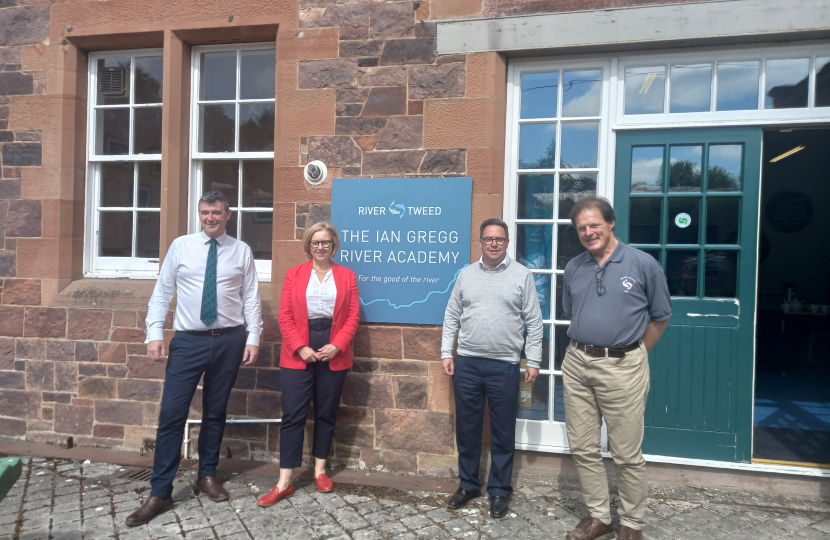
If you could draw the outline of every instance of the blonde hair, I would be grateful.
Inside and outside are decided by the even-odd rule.
[[[310,255],[311,247],[311,240],[314,234],[321,231],[327,231],[332,241],[332,256],[339,250],[340,244],[340,237],[336,228],[328,222],[317,222],[306,229],[303,235],[303,248],[306,253]]]

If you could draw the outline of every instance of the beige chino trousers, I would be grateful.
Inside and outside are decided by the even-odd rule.
[[[647,350],[641,340],[639,348],[626,353],[623,358],[600,358],[589,356],[572,345],[568,346],[562,366],[566,425],[570,448],[578,473],[585,501],[592,517],[603,519],[611,517],[607,476],[600,452],[602,418],[606,420],[611,452],[615,465],[618,490],[621,502],[619,512],[621,524],[637,530],[643,528],[648,494],[645,465],[641,447],[644,433],[644,411],[649,388],[649,370]]]

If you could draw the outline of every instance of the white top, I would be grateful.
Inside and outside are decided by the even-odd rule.
[[[332,318],[336,300],[336,286],[331,268],[325,275],[322,282],[317,278],[316,272],[312,266],[309,282],[306,293],[308,315],[308,319],[327,318]]]
[[[237,326],[247,322],[247,344],[259,346],[263,327],[261,303],[258,288],[258,282],[253,255],[247,244],[224,234],[217,238],[217,319],[208,327],[200,319],[204,279],[210,239],[204,232],[179,237],[172,242],[163,263],[148,308],[146,322],[148,337],[146,342],[164,339],[162,329],[171,300],[177,294],[177,304],[175,312],[174,329],[178,331],[199,331]]]

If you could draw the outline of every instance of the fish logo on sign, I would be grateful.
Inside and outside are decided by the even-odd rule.
[[[394,215],[398,215],[401,220],[404,216],[406,209],[405,205],[400,204],[396,204],[394,200],[393,200],[389,207],[390,213]]]

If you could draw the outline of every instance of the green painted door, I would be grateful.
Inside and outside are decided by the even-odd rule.
[[[615,189],[616,233],[624,241],[653,255],[663,265],[673,299],[673,314],[665,334],[650,354],[651,388],[646,409],[644,452],[650,454],[714,460],[747,462],[751,459],[757,235],[762,131],[759,127],[673,130],[655,130],[618,133]]]

